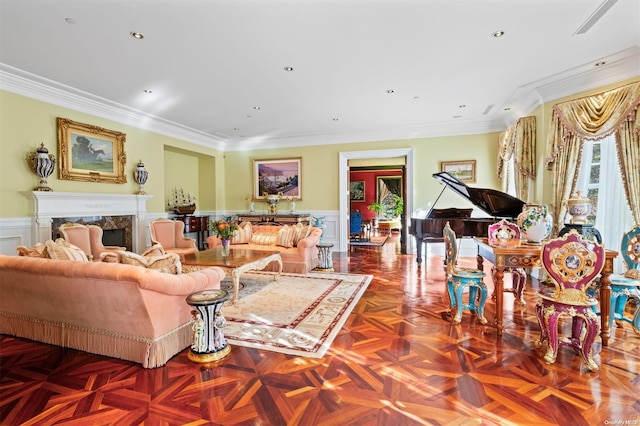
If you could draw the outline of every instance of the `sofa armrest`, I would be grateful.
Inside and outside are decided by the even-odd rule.
[[[298,252],[302,255],[308,250],[315,248],[320,241],[320,238],[322,234],[322,228],[311,227],[309,235],[303,239],[298,242],[297,246]]]
[[[176,241],[176,248],[197,248],[196,239],[188,237],[183,237],[181,238],[177,238]]]

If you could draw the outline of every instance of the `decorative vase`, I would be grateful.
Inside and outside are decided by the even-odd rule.
[[[137,164],[136,169],[134,172],[134,176],[135,182],[139,185],[138,190],[136,193],[138,195],[145,195],[144,186],[148,178],[148,172],[145,168],[144,164],[141,159]]]
[[[222,239],[221,241],[222,245],[221,246],[221,252],[222,256],[226,257],[229,256],[230,252],[230,239],[226,238],[228,239]]]
[[[568,212],[572,217],[570,220],[570,224],[587,224],[588,222],[587,216],[591,213],[592,208],[592,204],[590,199],[582,196],[581,191],[577,191],[567,202]]]
[[[51,175],[54,169],[56,161],[53,154],[49,154],[48,150],[42,142],[41,146],[34,152],[27,155],[27,159],[31,167],[32,171],[40,177],[39,186],[33,190],[37,191],[52,191],[47,182],[47,178]]]
[[[529,244],[541,244],[542,240],[549,236],[551,232],[553,222],[552,217],[549,213],[547,205],[537,204],[526,204],[523,207],[523,211],[517,216],[517,223],[521,230],[522,234]]]

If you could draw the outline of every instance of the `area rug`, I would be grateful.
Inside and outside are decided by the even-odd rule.
[[[330,346],[344,323],[373,278],[373,275],[342,274],[334,273],[311,273],[304,275],[283,273],[278,280],[274,280],[274,274],[258,272],[243,274],[240,280],[239,299],[237,305],[232,305],[233,287],[230,279],[226,278],[221,282],[221,287],[229,292],[230,297],[223,307],[223,313],[226,319],[225,337],[231,345],[235,345],[268,350],[294,355],[316,358],[322,357]]]
[[[350,241],[349,244],[355,246],[364,246],[377,247],[381,247],[385,244],[389,237],[385,236],[381,236],[377,237],[374,236],[374,237],[370,237],[369,241]]]

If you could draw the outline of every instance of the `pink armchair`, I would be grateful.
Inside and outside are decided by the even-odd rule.
[[[103,229],[96,225],[86,225],[75,223],[64,223],[59,229],[64,239],[68,242],[78,247],[84,251],[89,260],[100,261],[101,254],[107,252],[116,252],[120,250],[126,250],[126,247],[112,246],[104,246],[102,241],[103,233]]]
[[[151,239],[152,244],[160,244],[167,253],[177,253],[182,259],[186,254],[198,252],[198,250],[195,239],[184,236],[184,222],[180,221],[165,219],[157,219],[150,222],[149,226]]]

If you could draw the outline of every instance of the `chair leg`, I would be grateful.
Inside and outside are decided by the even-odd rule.
[[[518,301],[522,304],[526,304],[525,300],[523,295],[526,282],[526,274],[523,268],[517,268],[512,270],[513,287],[516,299]]]
[[[590,371],[596,371],[600,368],[593,358],[593,344],[600,331],[600,325],[597,316],[592,314],[592,312],[587,311],[584,316],[578,316],[574,317],[574,333],[582,333],[582,331],[586,331],[583,338],[579,343],[579,351],[587,367]],[[580,331],[577,330],[578,327]]]
[[[454,289],[456,309],[455,310],[455,314],[453,317],[453,322],[457,324],[461,322],[463,310],[463,293],[465,286],[459,283]]]
[[[478,305],[478,317],[479,321],[483,324],[487,324],[488,322],[484,315],[484,310],[487,297],[487,291],[485,287],[480,287],[479,289],[480,291]]]

